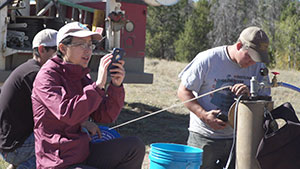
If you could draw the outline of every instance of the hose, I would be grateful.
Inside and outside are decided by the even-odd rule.
[[[186,103],[200,98],[211,94],[216,92],[222,90],[232,87],[233,86],[225,86],[214,90],[201,95],[191,99],[185,101],[178,104],[175,104],[171,106],[157,111],[143,116],[137,118],[123,123],[110,128],[109,130],[118,128],[120,127],[134,122],[148,117],[151,116],[155,115],[159,113],[175,107],[177,107]]]
[[[237,121],[238,105],[243,95],[241,95],[241,97],[240,95],[236,101],[235,109],[234,114],[234,123],[233,136],[233,140],[231,149],[230,154],[227,161],[226,165],[224,169],[228,169],[231,161],[234,154],[234,150],[236,139],[236,132],[237,128],[236,130]]]
[[[280,86],[288,88],[298,92],[300,92],[300,88],[299,88],[295,86],[287,83],[281,82],[276,83],[279,85],[277,86]]]

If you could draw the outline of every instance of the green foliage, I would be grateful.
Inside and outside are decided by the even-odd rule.
[[[174,59],[175,52],[174,47],[174,41],[178,38],[179,34],[183,31],[184,27],[184,23],[186,22],[186,19],[191,11],[187,0],[182,0],[175,5],[171,6],[148,7],[147,29],[146,36],[146,50],[147,56],[151,57],[162,58],[172,60]]]
[[[208,40],[207,35],[212,28],[213,26],[212,22],[209,19],[210,6],[206,0],[199,0],[196,4],[195,11],[194,9],[193,13],[185,24],[184,31],[179,35],[179,39],[175,42],[175,51],[176,55],[175,56],[175,60],[180,61],[190,61],[194,58],[197,53],[204,50],[209,48],[209,44]]]
[[[285,4],[284,8],[285,7],[283,11],[281,12],[280,21],[285,21],[288,17],[299,14],[299,2],[295,1],[293,2],[289,2],[291,3]]]
[[[299,23],[300,17],[300,3],[298,2],[291,2],[287,7],[282,13],[280,21],[277,22],[276,27],[276,36],[275,34],[276,41],[272,42],[275,44],[276,48],[275,53],[276,63],[276,67],[285,69],[287,68],[291,68],[295,69],[300,70],[300,67],[297,65],[300,65],[300,21]]]
[[[147,29],[146,38],[146,52],[148,57],[154,57],[164,59],[182,61],[189,61],[193,59],[198,52],[217,46],[224,45],[230,45],[236,41],[240,33],[245,27],[252,26],[258,26],[263,28],[268,35],[270,40],[269,53],[271,58],[271,62],[268,66],[274,68],[291,68],[300,70],[300,34],[300,0],[267,0],[262,1],[252,0],[198,0],[195,5],[188,5],[188,0],[182,0],[173,6],[148,7]]]

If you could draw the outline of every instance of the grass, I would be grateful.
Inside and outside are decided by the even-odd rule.
[[[145,60],[145,72],[154,74],[154,80],[153,84],[126,84],[124,85],[126,93],[125,100],[125,105],[119,117],[115,123],[109,126],[114,126],[135,118],[166,108],[174,104],[180,103],[176,95],[177,89],[180,82],[178,78],[179,73],[188,63],[179,63],[179,62],[147,58]],[[149,164],[148,153],[149,152],[151,143],[160,142],[176,143],[185,144],[188,136],[189,113],[185,107],[179,106],[149,117],[124,126],[117,129],[118,132],[123,136],[135,135],[141,138],[146,145],[147,153],[144,162],[143,169],[148,169]],[[300,111],[300,106],[299,102],[300,94],[292,90],[281,87],[272,88],[272,98],[274,102],[274,108],[285,102],[291,102],[298,114]],[[296,86],[300,86],[299,82],[300,72],[285,70],[270,70],[280,72],[278,76],[278,81],[282,81]],[[6,163],[0,162],[0,168],[5,168]]]
[[[290,89],[282,87],[274,87],[276,88],[272,88],[271,93],[272,91],[272,98],[274,102],[274,107],[275,107],[285,102],[290,102],[293,106],[298,115],[299,115],[300,111],[300,103],[299,105],[300,97],[300,93]],[[300,87],[299,79],[300,75],[300,73],[299,71],[291,70],[281,70],[275,69],[271,71],[279,72],[281,74],[277,75],[278,82],[284,82],[293,85],[297,87]],[[271,74],[270,77],[272,76]]]
[[[186,63],[181,63],[173,61],[169,61],[150,58],[146,58],[145,63],[145,72],[154,74],[154,81],[152,85],[134,84],[125,84],[126,96],[125,100],[126,104],[119,118],[116,123],[119,124],[125,121],[168,107],[174,104],[180,103],[176,95],[177,89],[180,82],[178,78],[178,75],[183,68],[188,64]],[[146,145],[147,153],[149,153],[150,148],[149,147],[151,143],[159,142],[180,143],[185,144],[188,136],[189,113],[185,107],[180,106],[150,117],[127,125],[117,130],[123,135],[135,135],[143,139]],[[300,94],[290,89],[280,87],[272,88],[272,99],[274,102],[274,108],[285,102],[291,102],[298,114],[300,111],[300,106],[299,104]],[[278,81],[285,82],[296,86],[300,86],[298,78],[300,77],[300,72],[285,70],[270,70],[270,72],[274,71],[281,73],[277,77]],[[143,169],[148,169],[149,159],[146,153]],[[270,73],[270,79],[274,76]]]
[[[125,84],[126,95],[125,102],[126,100],[126,105],[116,123],[120,124],[125,121],[136,118],[148,113],[154,112],[157,110],[168,107],[174,104],[180,103],[176,95],[177,89],[180,82],[178,78],[178,75],[183,68],[188,64],[171,61],[162,60],[150,58],[146,58],[145,63],[145,72],[154,74],[154,81],[152,85],[134,84]],[[149,153],[150,148],[149,147],[151,143],[159,142],[180,143],[185,144],[188,136],[189,113],[185,107],[180,106],[136,122],[132,123],[120,128],[118,131],[123,135],[137,135],[145,142],[147,151]],[[272,88],[272,99],[274,102],[274,108],[286,102],[291,102],[297,113],[300,113],[300,105],[298,104],[300,100],[300,94],[290,89],[280,87]],[[269,70],[271,71],[281,72],[277,77],[278,81],[285,82],[296,86],[300,86],[298,78],[300,77],[300,72],[285,70],[276,70]],[[143,168],[148,169],[149,159],[146,153]],[[270,79],[274,76],[270,73]]]

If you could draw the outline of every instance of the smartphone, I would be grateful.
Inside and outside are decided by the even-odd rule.
[[[124,53],[124,49],[120,48],[114,48],[112,54],[113,56],[112,61],[109,67],[109,69],[112,69],[117,68],[116,66],[112,65],[112,63],[116,63],[120,60],[122,60],[125,52]],[[111,72],[111,74],[113,74],[116,72]]]

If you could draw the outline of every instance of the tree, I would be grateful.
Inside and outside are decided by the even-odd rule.
[[[300,65],[300,21],[299,23],[300,17],[300,3],[299,1],[296,1],[289,3],[286,8],[282,13],[280,20],[281,21],[277,21],[276,28],[277,32],[276,30],[274,45],[276,46],[275,54],[276,60],[276,66],[280,68],[291,68],[295,69],[300,70],[300,67],[297,65]]]
[[[182,0],[175,5],[171,6],[164,6],[154,7],[150,6],[148,9],[147,23],[146,42],[146,52],[148,57],[154,57],[172,60],[174,59],[175,53],[174,41],[178,38],[179,34],[184,30],[184,24],[191,12],[191,7],[188,3],[188,0]]]
[[[239,33],[245,28],[249,26],[257,26],[262,28],[268,35],[270,40],[270,44],[269,53],[271,56],[271,61],[275,62],[275,50],[276,46],[272,43],[277,41],[275,34],[276,34],[276,23],[279,19],[281,13],[289,3],[296,0],[216,0],[211,9],[211,16],[214,20],[214,26],[213,30],[209,34],[209,38],[212,46],[218,46],[222,45],[233,44],[238,38]]]
[[[275,67],[276,65],[276,59],[275,57],[277,49],[277,44],[275,43],[281,40],[279,38],[277,41],[278,36],[276,36],[277,31],[278,32],[277,28],[276,28],[282,12],[288,5],[291,1],[292,0],[267,0],[265,1],[260,1],[260,3],[258,7],[258,13],[260,13],[259,18],[260,16],[260,24],[264,30],[268,35],[270,42],[269,49],[270,61],[272,62],[267,65],[270,67]]]
[[[237,40],[239,33],[244,28],[248,25],[250,25],[251,24],[245,24],[249,21],[247,21],[247,15],[251,15],[247,13],[249,9],[246,7],[248,2],[247,0],[217,0],[212,4],[210,16],[213,19],[214,25],[213,29],[210,31],[209,36],[210,43],[212,47],[213,47],[232,44]],[[250,8],[254,5],[250,6]]]
[[[269,51],[271,58],[271,63],[267,66],[287,68],[287,67],[300,69],[296,66],[300,64],[300,30],[299,26],[300,14],[300,0],[199,0],[196,5],[195,9],[192,9],[187,0],[181,0],[178,4],[171,7],[149,7],[147,27],[146,46],[147,56],[168,59],[175,59],[181,61],[189,61],[200,51],[210,48],[223,45],[229,45],[236,42],[241,31],[248,26],[257,26],[262,28],[267,34],[270,40]]]
[[[175,42],[175,51],[176,55],[175,56],[175,60],[180,61],[190,61],[194,58],[197,53],[204,50],[209,48],[210,47],[208,41],[207,35],[210,30],[212,29],[213,25],[209,18],[210,6],[207,0],[199,0],[196,4],[195,11],[194,9],[193,13],[185,24],[184,31],[179,35],[179,39]]]

